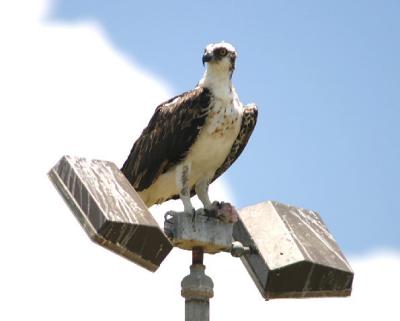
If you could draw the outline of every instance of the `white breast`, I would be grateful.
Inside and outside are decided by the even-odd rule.
[[[211,179],[214,175],[215,171],[221,166],[227,157],[236,138],[240,129],[243,108],[233,88],[231,93],[226,99],[222,98],[213,98],[212,107],[210,111],[205,124],[201,130],[195,144],[193,145],[188,154],[186,161],[191,163],[190,184],[195,184],[199,179],[206,178]]]

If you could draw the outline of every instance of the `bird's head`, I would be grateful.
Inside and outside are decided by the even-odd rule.
[[[204,65],[206,62],[208,68],[217,69],[221,71],[229,71],[232,73],[235,67],[235,62],[237,55],[235,48],[231,44],[223,42],[219,43],[214,43],[210,44],[205,48],[202,60]]]

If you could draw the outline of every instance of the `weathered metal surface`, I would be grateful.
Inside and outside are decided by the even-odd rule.
[[[241,259],[265,299],[282,298],[346,296],[351,295],[352,283],[354,274],[346,259],[340,250],[333,237],[327,229],[318,213],[311,211],[286,205],[276,202],[269,201],[245,208],[239,211],[239,222],[235,224],[233,231],[233,238],[238,241],[253,248],[252,253],[243,255]]]
[[[187,250],[191,250],[194,248],[202,248],[205,253],[215,253],[229,249],[230,249],[232,242],[232,235],[233,223],[227,223],[215,218],[204,215],[203,209],[198,209],[195,216],[184,212],[168,212],[164,224],[164,231],[169,237],[174,246]]]
[[[185,321],[209,321],[209,299],[213,297],[213,282],[211,278],[205,274],[205,266],[202,264],[192,264],[190,267],[190,274],[183,279],[181,283],[181,294],[185,299]]]
[[[93,160],[68,156],[64,156],[49,172],[49,177],[65,200],[90,238],[96,243],[128,259],[151,271],[155,271],[171,250],[172,245],[150,213],[143,202],[125,177],[112,162]]]

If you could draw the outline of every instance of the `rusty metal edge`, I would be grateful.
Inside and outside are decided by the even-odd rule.
[[[345,289],[347,290],[334,291],[336,292],[328,291],[313,291],[307,292],[309,291],[301,292],[287,292],[283,293],[275,292],[265,292],[263,296],[266,300],[273,299],[279,299],[292,298],[296,299],[307,298],[312,298],[335,297],[346,297],[351,296],[351,293],[352,289]]]

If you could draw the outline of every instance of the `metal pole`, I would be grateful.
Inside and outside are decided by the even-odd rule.
[[[192,264],[190,267],[190,274],[183,278],[181,285],[182,287],[181,294],[185,299],[185,321],[209,321],[209,299],[213,297],[213,283],[211,278],[205,274],[205,265],[203,265],[203,255],[204,253],[202,248],[193,248],[192,253]]]

